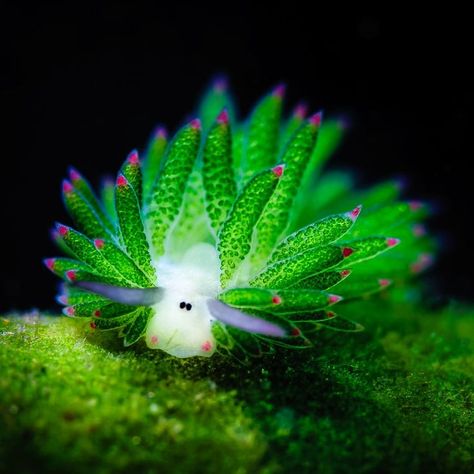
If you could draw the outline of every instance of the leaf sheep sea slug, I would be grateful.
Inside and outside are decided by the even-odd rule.
[[[210,356],[217,350],[263,353],[274,346],[309,347],[317,338],[317,331],[324,328],[342,331],[358,331],[361,325],[344,318],[344,309],[353,300],[386,290],[393,282],[405,282],[430,264],[433,244],[421,223],[428,211],[420,202],[400,202],[397,182],[387,182],[366,191],[353,191],[349,173],[320,173],[323,165],[341,140],[345,125],[339,120],[322,120],[321,112],[306,117],[306,107],[299,104],[288,118],[282,119],[284,87],[279,85],[258,103],[246,121],[238,121],[224,80],[216,80],[201,102],[197,115],[168,141],[164,128],[157,128],[141,158],[132,150],[117,174],[116,181],[105,181],[98,197],[80,173],[71,168],[69,179],[63,182],[63,200],[77,230],[58,223],[52,235],[66,257],[45,259],[46,266],[65,281],[58,299],[67,316],[91,319],[91,328],[103,330],[117,329],[127,347],[144,336],[149,349],[160,349],[176,357]]]

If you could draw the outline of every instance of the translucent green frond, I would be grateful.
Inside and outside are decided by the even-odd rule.
[[[143,205],[148,202],[151,197],[151,193],[161,169],[167,145],[167,137],[165,129],[162,127],[158,127],[153,133],[150,139],[144,155],[142,167],[143,171]]]
[[[166,237],[173,223],[180,212],[187,183],[196,159],[200,144],[201,134],[199,121],[193,120],[178,132],[168,147],[163,168],[153,190],[147,214],[147,220],[154,251],[157,257],[164,253]]]
[[[133,320],[124,332],[124,345],[129,346],[133,344],[139,340],[145,331],[148,321],[152,315],[154,311],[150,308],[140,307],[135,311],[135,315]]]
[[[277,86],[274,91],[265,97],[259,102],[250,116],[244,140],[243,161],[243,171],[244,181],[246,181],[256,173],[261,171],[276,164],[276,157],[280,127],[284,90],[284,86]]]
[[[206,210],[214,233],[216,234],[227,216],[236,196],[236,188],[234,174],[232,164],[232,144],[228,113],[225,108],[220,114],[211,129],[206,139],[203,154],[203,165],[202,174],[206,200]]]
[[[141,214],[139,201],[135,192],[131,184],[124,175],[119,174],[116,184],[115,191],[115,204],[121,236],[126,250],[128,254],[149,279],[155,280],[155,272],[151,262],[150,250],[143,223]]]
[[[225,108],[228,110],[229,116],[231,121],[234,121],[234,105],[233,100],[228,91],[228,85],[227,80],[223,77],[216,78],[203,96],[198,109],[198,115],[201,119],[203,127],[203,130],[207,131],[212,126],[220,112]]]
[[[224,288],[231,279],[238,267],[249,252],[253,231],[265,207],[272,195],[283,173],[283,167],[279,166],[260,173],[253,177],[236,199],[227,219],[222,225],[218,235],[218,248],[221,264],[221,283]]]

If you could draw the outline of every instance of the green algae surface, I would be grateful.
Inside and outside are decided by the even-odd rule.
[[[61,317],[32,314],[4,316],[0,321],[0,472],[34,472],[105,473],[137,472],[146,473],[265,473],[296,472],[300,473],[441,472],[472,473],[474,465],[474,309],[455,306],[429,312],[410,305],[389,306],[382,301],[365,301],[352,309],[367,331],[353,334],[319,331],[315,348],[304,350],[278,349],[275,353],[243,363],[217,354],[209,359],[180,360],[138,344],[136,348],[124,349],[114,333],[100,333],[90,330],[83,322]]]

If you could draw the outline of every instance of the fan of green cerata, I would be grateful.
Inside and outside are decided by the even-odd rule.
[[[306,117],[306,107],[300,103],[288,117],[283,116],[284,87],[280,85],[259,101],[247,119],[239,121],[224,79],[216,80],[202,99],[195,118],[178,130],[169,141],[164,128],[157,128],[144,152],[131,151],[114,180],[105,181],[98,196],[81,174],[71,168],[69,180],[63,182],[63,200],[76,229],[58,223],[52,235],[66,257],[45,259],[47,267],[64,280],[58,301],[65,306],[64,315],[90,319],[95,330],[116,330],[127,347],[144,337],[148,348],[162,350],[177,357],[211,356],[216,350],[260,354],[277,346],[305,348],[317,341],[319,330],[359,331],[362,326],[344,316],[354,299],[390,296],[393,287],[407,284],[431,263],[434,243],[420,222],[427,216],[427,207],[420,202],[399,200],[400,186],[393,180],[364,191],[354,190],[350,174],[339,172],[322,173],[322,167],[340,143],[345,127],[341,119],[323,120],[321,112]]]

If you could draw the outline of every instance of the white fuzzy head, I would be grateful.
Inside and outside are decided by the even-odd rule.
[[[146,332],[146,340],[147,346],[153,349],[160,349],[176,357],[209,356],[214,353],[216,345],[212,332],[212,318],[206,303],[209,298],[215,298],[219,290],[219,259],[215,248],[209,244],[201,243],[189,249],[180,262],[172,262],[163,257],[156,264],[157,275],[159,276],[158,286],[164,290],[162,299],[153,306],[154,314],[148,324]]]

